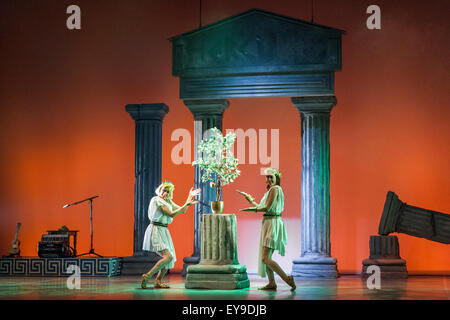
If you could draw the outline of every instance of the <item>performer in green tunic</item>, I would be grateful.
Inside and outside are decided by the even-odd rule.
[[[149,205],[148,214],[150,223],[145,233],[143,243],[143,250],[155,252],[162,257],[148,272],[142,275],[141,287],[145,289],[148,279],[157,273],[156,279],[154,284],[154,288],[169,288],[169,286],[162,283],[162,279],[168,270],[174,267],[176,256],[174,247],[170,233],[167,227],[172,222],[174,217],[181,213],[185,213],[190,205],[194,205],[199,202],[193,199],[200,194],[201,190],[191,188],[185,204],[181,207],[175,204],[172,199],[173,195],[174,185],[168,181],[164,181],[155,191],[157,195],[152,198]]]
[[[274,271],[291,287],[291,291],[295,290],[296,286],[292,276],[288,276],[272,258],[273,250],[277,250],[281,256],[285,256],[285,246],[287,242],[287,235],[285,226],[281,216],[284,206],[284,195],[280,183],[281,174],[277,169],[271,168],[265,169],[267,190],[259,204],[255,202],[253,197],[249,194],[237,190],[240,194],[244,195],[248,202],[255,206],[239,210],[249,212],[264,212],[260,238],[258,273],[262,278],[268,275],[269,283],[265,286],[258,289],[263,290],[276,290],[277,286],[274,277]]]

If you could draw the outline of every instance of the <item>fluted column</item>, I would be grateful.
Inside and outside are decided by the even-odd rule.
[[[450,244],[450,215],[410,205],[399,200],[398,196],[393,191],[388,191],[382,215],[379,226],[379,235],[387,235],[393,232],[404,233],[412,236],[419,237],[446,244]]]
[[[149,223],[148,216],[148,207],[150,200],[155,194],[155,190],[161,182],[162,156],[162,123],[164,116],[168,113],[169,109],[167,105],[161,103],[159,104],[130,104],[126,105],[126,110],[135,121],[135,179],[134,220],[134,237],[133,256],[142,256],[148,253],[142,250],[144,234]]]
[[[229,105],[229,101],[222,99],[202,99],[200,100],[184,100],[185,105],[187,106],[194,116],[194,159],[196,160],[198,156],[198,145],[204,137],[205,132],[209,129],[215,127],[222,131],[222,124],[223,114]],[[185,257],[183,266],[182,275],[185,276],[189,265],[196,264],[200,262],[201,240],[201,229],[200,227],[202,215],[211,213],[210,202],[216,200],[216,190],[207,184],[203,183],[201,179],[202,173],[198,166],[194,166],[194,184],[195,188],[200,188],[202,192],[199,197],[199,204],[195,206],[194,213],[194,238],[193,253],[191,257]]]
[[[207,264],[224,265],[228,264],[233,265],[239,264],[238,259],[236,228],[237,230],[236,216],[233,214],[214,214],[212,215],[204,215],[202,219],[201,230],[202,235],[201,244],[201,264]]]
[[[378,259],[383,258],[398,259],[400,258],[399,249],[399,244],[397,236],[371,236],[369,241],[370,255],[370,259]]]
[[[325,278],[336,278],[338,274],[336,266],[337,260],[331,256],[330,231],[330,144],[329,139],[330,113],[336,102],[336,98],[332,96],[313,96],[309,97],[295,97],[290,100],[301,114],[301,162],[302,166],[301,175],[301,256],[293,260],[292,274],[296,278],[314,278],[318,277]]]
[[[250,284],[246,270],[246,266],[239,264],[238,260],[237,239],[237,227],[236,216],[233,214],[204,214],[202,218],[201,226],[202,230],[201,249],[201,259],[199,263],[194,265],[190,265],[187,269],[185,288],[192,289],[223,289],[228,290],[248,288]]]

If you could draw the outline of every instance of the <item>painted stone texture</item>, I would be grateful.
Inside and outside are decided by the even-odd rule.
[[[245,266],[238,263],[237,239],[236,228],[236,216],[233,214],[210,214],[202,216],[201,229],[202,238],[201,245],[201,259],[199,264],[188,266],[185,287],[191,289],[195,288],[200,289],[217,289],[228,290],[246,288],[250,285]]]

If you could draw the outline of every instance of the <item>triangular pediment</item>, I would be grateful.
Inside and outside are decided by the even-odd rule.
[[[337,29],[308,22],[257,9],[253,9],[171,38],[173,46],[173,75],[183,77],[225,76],[230,75],[320,72],[331,72],[341,69],[341,36],[344,31]]]

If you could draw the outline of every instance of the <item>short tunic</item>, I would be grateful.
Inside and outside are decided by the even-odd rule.
[[[274,250],[277,250],[281,256],[285,256],[285,247],[287,243],[287,234],[285,226],[281,216],[281,214],[284,208],[284,195],[281,187],[277,185],[270,187],[272,188],[277,188],[278,191],[271,205],[265,213],[264,211],[264,215],[270,215],[276,217],[263,217],[260,239],[258,274],[262,277],[266,277],[266,266],[262,261],[263,247],[268,247]],[[270,191],[270,188],[264,195],[258,207],[264,207]]]
[[[156,225],[150,223],[145,232],[142,249],[148,251],[152,251],[161,256],[160,251],[164,250],[168,250],[171,254],[173,258],[169,264],[164,268],[169,269],[173,268],[176,260],[176,255],[172,239],[168,228]],[[168,202],[158,196],[154,196],[150,202],[148,212],[148,218],[152,221],[169,225],[168,224],[172,223],[173,218],[164,213],[160,208],[163,206],[167,206],[171,210],[175,210],[180,207],[172,202]]]

